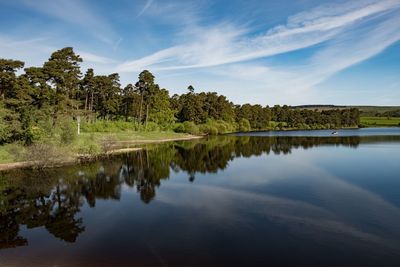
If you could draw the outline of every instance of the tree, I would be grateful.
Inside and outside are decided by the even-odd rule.
[[[6,59],[0,59],[0,97],[4,98],[4,95],[7,91],[12,90],[16,77],[15,72],[19,69],[23,68],[24,66],[24,62],[16,60]]]
[[[147,106],[146,100],[150,97],[149,95],[152,90],[151,90],[154,85],[154,76],[150,71],[146,70],[144,70],[139,74],[138,81],[135,85],[137,89],[137,91],[141,97],[140,101],[139,116],[138,121],[142,123],[143,105],[144,105],[144,103],[146,108]]]
[[[79,55],[75,54],[72,47],[68,47],[55,51],[51,56],[48,61],[44,63],[43,68],[44,73],[46,74],[48,79],[47,82],[50,83],[55,92],[54,106],[55,106],[53,117],[53,125],[56,121],[59,113],[66,111],[72,106],[74,106],[72,98],[77,92],[81,74],[79,64],[82,60]]]
[[[94,108],[95,111],[99,112],[99,117],[104,119],[109,118],[113,116],[117,116],[119,110],[120,104],[121,88],[120,90],[119,75],[116,73],[106,76],[94,76],[95,85],[97,92],[96,94],[97,98]]]
[[[93,110],[93,108],[94,94],[96,89],[95,84],[94,73],[93,69],[89,68],[86,73],[80,84],[81,90],[83,95],[85,96],[84,101],[84,111],[89,110],[89,111]]]
[[[181,107],[182,107],[178,114],[178,117],[181,122],[188,121],[192,121],[196,123],[201,123],[205,122],[206,118],[206,115],[203,109],[203,102],[201,98],[198,94],[195,94],[190,92],[186,94],[185,94],[180,97],[181,103]]]
[[[125,118],[126,122],[130,116],[134,116],[136,115],[135,110],[135,105],[138,99],[137,97],[140,96],[135,92],[135,88],[132,84],[128,84],[122,91],[122,94],[121,111]]]
[[[174,112],[171,108],[170,105],[169,94],[167,90],[165,89],[160,89],[162,90],[158,90],[152,95],[150,110],[150,121],[152,121],[156,123],[164,128],[166,128],[175,122]]]
[[[191,85],[189,85],[187,89],[188,89],[189,93],[194,93],[195,90],[193,86]]]

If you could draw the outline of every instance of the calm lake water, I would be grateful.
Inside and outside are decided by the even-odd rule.
[[[200,140],[170,143],[149,147],[149,149],[89,164],[41,171],[16,170],[0,173],[0,266],[225,266],[400,266],[400,128],[382,129],[340,130],[338,135],[332,136],[330,131],[304,131],[277,133],[252,133],[239,136],[223,136]]]

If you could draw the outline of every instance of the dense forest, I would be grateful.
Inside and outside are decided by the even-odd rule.
[[[82,59],[70,46],[53,53],[41,67],[24,67],[24,62],[18,60],[0,59],[0,144],[18,141],[28,144],[52,135],[56,132],[67,140],[70,133],[75,131],[77,120],[81,121],[82,131],[88,132],[99,131],[116,126],[116,130],[126,130],[146,131],[169,130],[179,132],[213,134],[240,131],[271,129],[315,129],[359,126],[359,109],[342,109],[322,111],[294,108],[287,105],[270,107],[256,104],[235,105],[224,96],[213,92],[196,92],[194,87],[189,84],[187,93],[180,95],[170,95],[167,89],[162,88],[156,83],[154,75],[148,70],[142,71],[135,82],[121,87],[119,74],[97,75],[92,68],[82,73],[80,66]]]

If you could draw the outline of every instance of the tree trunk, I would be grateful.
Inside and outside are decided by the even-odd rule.
[[[91,100],[90,111],[94,110],[93,109],[93,105],[94,97],[93,92],[91,92]]]
[[[147,131],[148,116],[148,104],[146,107],[146,118],[145,127],[145,131]]]
[[[84,110],[86,111],[88,107],[88,93],[86,93],[85,100],[85,105]]]
[[[142,121],[142,110],[143,98],[143,94],[141,94],[140,111],[139,109],[139,123],[143,122]]]

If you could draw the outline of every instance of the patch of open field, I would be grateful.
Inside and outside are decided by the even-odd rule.
[[[361,117],[360,119],[361,125],[366,126],[370,126],[368,127],[375,126],[400,126],[400,118],[396,117]]]

